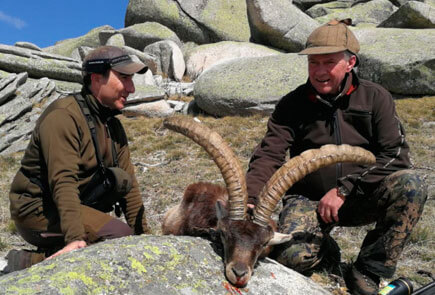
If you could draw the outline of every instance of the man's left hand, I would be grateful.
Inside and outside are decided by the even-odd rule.
[[[74,250],[86,247],[87,245],[85,241],[81,240],[76,240],[78,241],[74,241],[68,244],[63,248],[52,255],[46,258],[47,259],[51,259],[62,254],[67,253]]]
[[[327,223],[338,222],[339,220],[338,215],[338,211],[343,204],[344,202],[344,198],[338,195],[337,188],[333,188],[324,195],[320,201],[317,210],[321,217],[324,222]]]

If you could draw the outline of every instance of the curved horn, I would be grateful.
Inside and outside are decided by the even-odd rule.
[[[295,183],[310,173],[329,165],[341,162],[352,162],[360,164],[373,164],[376,160],[374,155],[370,152],[362,148],[348,145],[335,145],[330,144],[322,146],[320,149],[310,149],[293,158],[288,161],[274,173],[261,192],[259,196],[259,201],[254,211],[254,223],[267,227],[268,221],[278,202],[286,191]]]
[[[180,133],[188,137],[203,147],[212,158],[220,170],[227,187],[229,196],[229,218],[233,220],[244,220],[246,216],[247,200],[248,197],[245,176],[242,167],[238,159],[230,148],[219,134],[205,126],[190,119],[182,117],[172,117],[164,120],[164,126],[169,129]]]

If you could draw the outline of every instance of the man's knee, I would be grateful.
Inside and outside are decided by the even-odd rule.
[[[295,242],[297,243],[286,244],[276,247],[277,248],[274,252],[275,259],[280,263],[294,270],[303,274],[307,273],[320,263],[321,257],[319,254],[320,247],[316,245],[304,243],[299,243]]]
[[[309,200],[309,199],[302,196],[291,196],[293,197],[288,197],[282,210],[280,214],[279,225],[279,231],[287,234],[291,233],[295,231],[305,231],[314,229],[318,229],[318,221],[316,209],[317,207],[317,203]]]
[[[412,204],[412,207],[418,208],[416,211],[421,214],[422,209],[426,201],[427,197],[427,187],[424,182],[421,178],[415,171],[411,170],[402,170],[394,173],[385,178],[383,185],[386,189],[387,196],[383,196],[389,204],[393,204],[404,205],[405,203]]]
[[[82,210],[82,219],[84,226],[86,234],[86,239],[88,243],[93,243],[104,240],[118,238],[131,235],[133,234],[133,230],[129,226],[123,222],[111,216],[110,215],[86,206],[81,206]]]
[[[126,224],[116,219],[113,219],[110,221],[101,228],[97,233],[100,236],[105,238],[103,239],[111,239],[123,237],[133,235],[133,230]]]
[[[128,225],[123,222],[113,218],[108,221],[100,227],[96,228],[89,224],[85,225],[86,237],[87,243],[94,243],[105,240],[119,238],[127,236],[133,235],[133,231]]]

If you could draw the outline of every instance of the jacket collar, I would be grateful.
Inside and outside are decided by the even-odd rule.
[[[81,93],[81,94],[85,99],[92,114],[97,115],[95,116],[99,117],[102,122],[105,122],[110,118],[122,113],[118,110],[113,110],[101,104],[92,94],[86,87],[83,87]]]
[[[342,83],[342,88],[341,92],[334,96],[324,96],[319,94],[312,85],[308,78],[307,84],[306,82],[307,88],[307,93],[308,99],[312,102],[320,102],[330,107],[334,107],[342,97],[349,96],[352,92],[356,90],[359,84],[358,78],[353,69],[352,71],[346,74],[344,79]]]

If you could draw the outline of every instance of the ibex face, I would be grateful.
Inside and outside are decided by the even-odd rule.
[[[221,172],[226,184],[228,195],[228,213],[219,202],[217,197],[210,198],[210,203],[206,206],[196,202],[196,195],[188,198],[193,204],[186,205],[182,208],[202,206],[209,209],[211,204],[216,204],[216,216],[218,220],[216,228],[220,233],[224,249],[225,272],[227,279],[237,287],[242,287],[246,285],[251,277],[253,268],[259,256],[265,253],[270,246],[291,240],[293,236],[274,232],[275,228],[271,226],[271,216],[277,204],[286,191],[295,183],[310,173],[328,165],[344,162],[352,162],[362,164],[368,164],[375,163],[375,158],[373,154],[361,148],[347,145],[326,145],[318,149],[305,151],[298,156],[291,159],[275,172],[266,184],[258,197],[258,202],[253,212],[252,221],[247,212],[247,201],[248,197],[246,185],[245,175],[239,161],[232,151],[219,135],[203,125],[186,118],[174,117],[165,120],[164,124],[167,128],[182,133],[199,144],[211,155]],[[204,210],[191,210],[193,214],[183,210],[175,209],[166,218],[162,227],[164,233],[172,233],[177,234],[192,233],[199,220],[198,214],[203,214]],[[208,228],[212,229],[216,223],[216,218],[209,218]],[[188,229],[180,232],[181,228]]]
[[[260,255],[265,257],[271,248],[267,245],[274,235],[274,229],[269,225],[265,227],[256,224],[251,221],[245,220],[232,220],[222,212],[221,208],[217,208],[218,223],[217,227],[224,249],[224,255],[225,273],[228,280],[237,287],[245,287],[252,275],[254,267]]]

